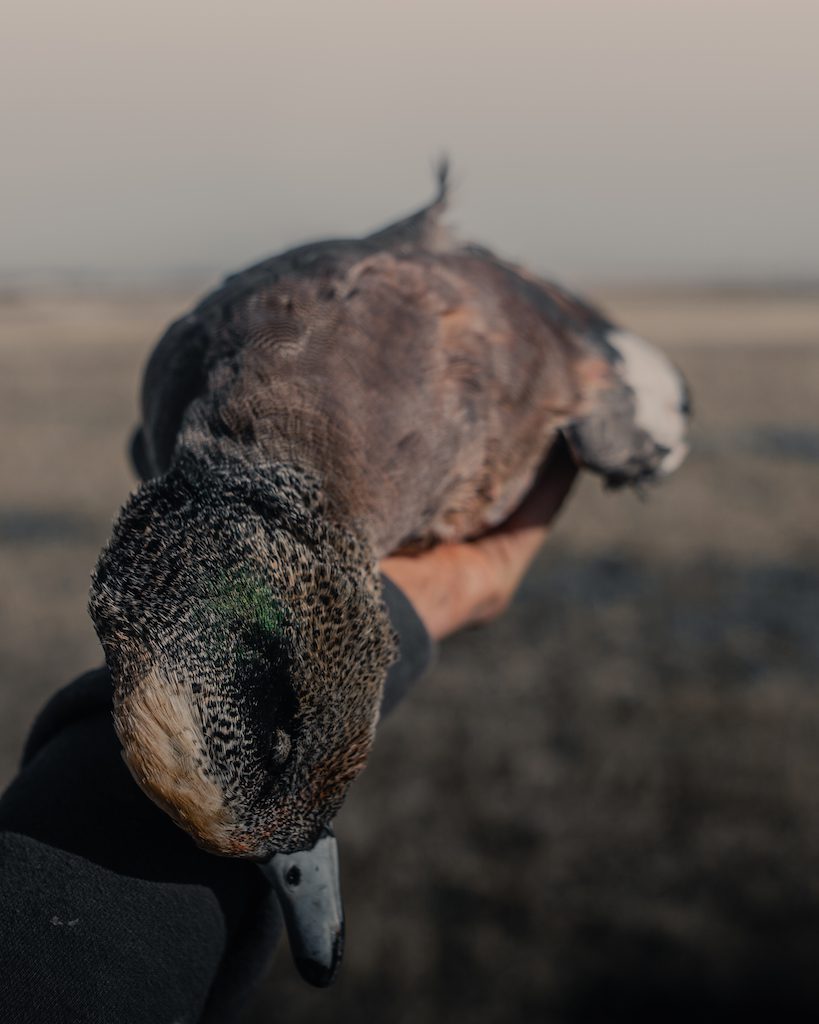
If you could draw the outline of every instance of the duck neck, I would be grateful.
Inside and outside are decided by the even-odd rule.
[[[174,460],[174,468],[180,471],[198,488],[217,487],[225,499],[244,505],[260,517],[270,531],[284,530],[299,542],[313,549],[317,556],[364,577],[376,578],[376,558],[364,534],[342,516],[325,491],[323,479],[316,471],[294,463],[254,460],[251,453],[235,445],[221,445],[217,442],[203,447],[181,449]]]

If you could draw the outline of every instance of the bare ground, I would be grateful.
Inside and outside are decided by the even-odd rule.
[[[666,346],[691,379],[697,408],[693,456],[676,478],[644,501],[584,482],[512,609],[501,623],[456,637],[404,707],[383,726],[370,765],[345,806],[339,822],[348,920],[347,958],[339,983],[329,992],[310,991],[296,976],[283,948],[248,1020],[423,1022],[715,1020],[737,1011],[768,1019],[802,1020],[819,1012],[819,639],[819,299],[813,294],[670,293],[609,295],[609,306],[623,322]],[[114,514],[133,484],[124,457],[125,440],[134,421],[139,370],[156,336],[193,295],[32,295],[8,292],[0,303],[0,671],[0,782],[10,778],[32,716],[49,693],[101,658],[85,609],[87,578]]]

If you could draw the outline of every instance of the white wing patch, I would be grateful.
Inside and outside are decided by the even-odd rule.
[[[688,446],[684,440],[687,428],[687,416],[684,410],[685,393],[684,384],[678,371],[662,352],[641,338],[629,332],[614,330],[607,335],[607,340],[623,358],[622,377],[635,394],[635,424],[647,433],[657,445],[668,450],[658,468],[658,475],[666,475],[674,471],[684,460],[688,452]]]

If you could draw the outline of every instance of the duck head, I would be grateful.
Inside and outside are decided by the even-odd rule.
[[[309,848],[340,807],[350,783],[363,768],[373,741],[386,671],[395,654],[395,639],[382,603],[373,559],[351,534],[331,524],[318,486],[305,473],[280,467],[264,473],[191,455],[180,457],[167,474],[142,486],[123,509],[93,575],[89,608],[114,681],[114,721],[127,765],[141,788],[203,847],[214,853],[258,859]]]

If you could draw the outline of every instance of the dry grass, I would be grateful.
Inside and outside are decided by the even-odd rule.
[[[819,302],[814,295],[609,295],[609,305],[626,324],[667,346],[692,381],[697,413],[693,457],[676,479],[644,502],[585,483],[505,620],[452,641],[406,706],[383,728],[371,763],[340,819],[348,915],[348,955],[342,979],[330,993],[310,992],[295,976],[283,951],[248,1022],[345,1020],[510,1022],[716,1019],[732,1010],[761,1011],[771,1019],[800,1019],[819,1010],[819,984],[814,967],[819,940],[819,536]],[[0,774],[10,777],[31,716],[49,693],[101,657],[84,609],[88,574],[114,514],[132,485],[124,457],[141,363],[163,326],[190,297],[146,295],[104,297],[6,296],[0,308],[0,415],[2,430],[0,693]]]

